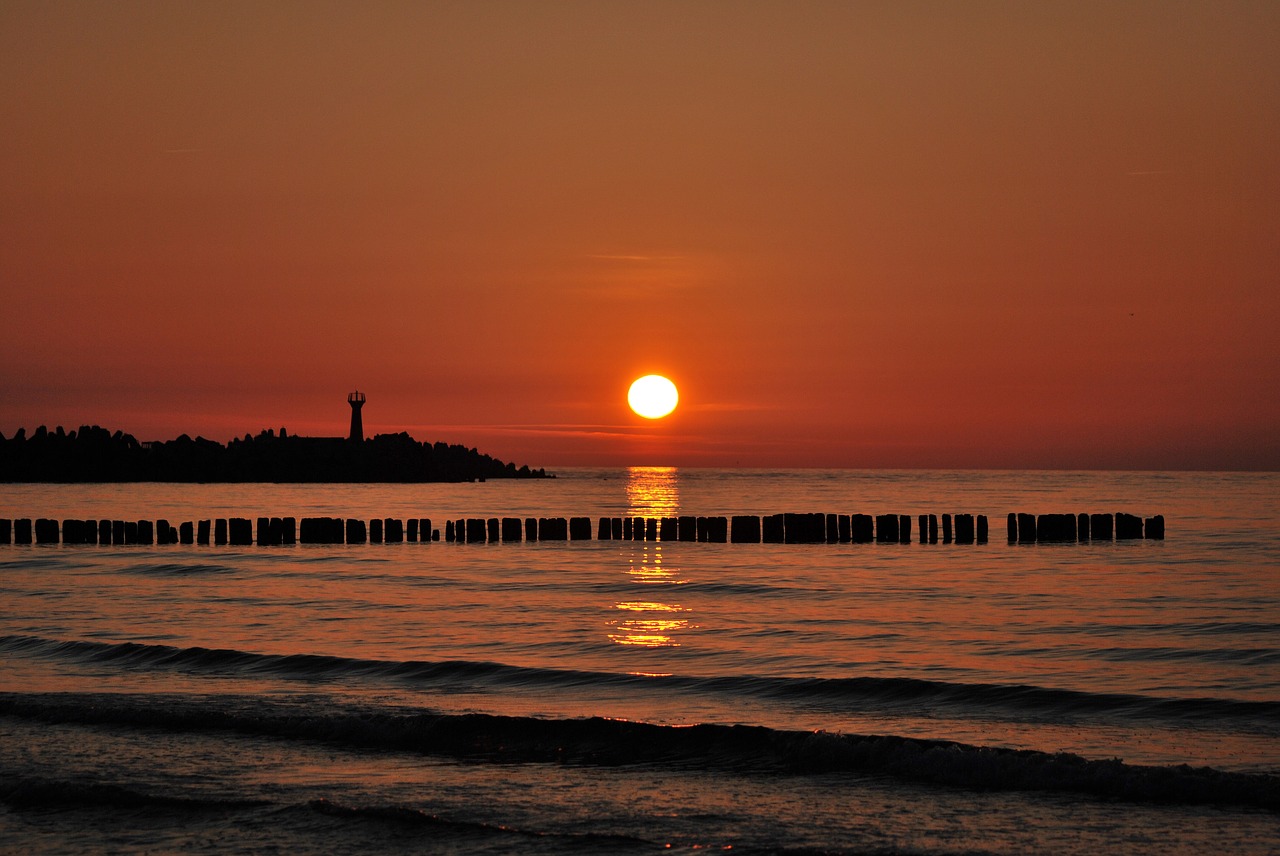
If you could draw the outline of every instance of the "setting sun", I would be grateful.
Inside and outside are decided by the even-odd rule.
[[[647,419],[656,419],[667,416],[675,409],[679,398],[677,389],[673,382],[661,375],[648,375],[633,381],[628,393],[628,403],[635,413]]]

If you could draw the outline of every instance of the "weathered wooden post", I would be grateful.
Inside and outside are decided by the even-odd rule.
[[[530,517],[525,519],[525,540],[531,542],[535,542],[539,541],[538,522],[537,518]]]
[[[612,540],[625,540],[624,533],[624,523],[622,518],[618,517],[612,517],[609,521]]]
[[[210,542],[211,519],[202,519],[197,522],[197,544],[201,546],[208,546]]]
[[[1091,540],[1098,541],[1109,541],[1113,540],[1113,517],[1110,513],[1090,514],[1090,526]]]
[[[102,545],[107,545],[111,544],[112,527],[110,519],[98,520],[98,543]]]
[[[1144,519],[1144,534],[1147,539],[1160,540],[1164,540],[1164,516],[1158,514],[1153,517]]]
[[[487,527],[487,539],[489,543],[500,543],[501,538],[500,527],[500,519],[495,517],[487,520],[486,529]]]
[[[55,520],[43,518],[38,518],[35,522],[35,540],[36,544],[56,544],[59,540],[59,523]]]
[[[1016,513],[1010,512],[1007,519],[1008,537],[1008,542],[1012,544],[1019,540],[1018,529],[1018,519]]]
[[[32,543],[33,537],[32,520],[28,518],[23,518],[14,520],[14,543],[28,545]]]
[[[1042,543],[1059,542],[1073,542],[1077,540],[1076,529],[1076,517],[1071,514],[1041,514],[1036,518],[1035,527],[1037,541]]]
[[[803,543],[805,535],[801,514],[793,512],[788,512],[783,514],[784,543],[791,544]]]
[[[137,544],[150,545],[154,543],[154,529],[153,522],[148,520],[139,520],[137,523]],[[252,531],[249,527],[250,539],[247,543],[251,543]],[[249,525],[249,520],[244,521],[247,528]]]
[[[844,514],[839,514],[837,518],[837,535],[839,543],[848,544],[851,540],[851,520],[850,515]]]
[[[988,541],[988,519],[986,515],[978,515],[976,519],[977,521],[977,543],[985,545]]]
[[[502,541],[507,542],[521,542],[521,519],[513,517],[506,517],[502,519]]]
[[[0,544],[9,545],[12,540],[12,520],[7,519],[0,519]]]
[[[924,545],[928,540],[928,514],[921,514],[918,516],[919,532],[919,542]]]
[[[404,539],[403,520],[396,518],[384,518],[383,525],[384,539],[385,543],[403,543]]]
[[[1143,522],[1141,517],[1126,513],[1116,513],[1115,518],[1115,537],[1117,541],[1122,540],[1141,539],[1143,535]]]
[[[405,520],[406,528],[405,536],[408,543],[418,543],[419,520],[415,518],[409,518]]]
[[[855,513],[850,516],[851,543],[870,543],[875,540],[874,535],[874,518],[868,514]]]
[[[590,518],[586,517],[572,517],[569,521],[569,536],[570,540],[591,540],[592,535]]]
[[[253,535],[251,522],[245,518],[228,518],[229,544],[233,546],[246,546],[253,544]]]
[[[257,529],[256,541],[258,545],[263,547],[271,545],[275,543],[272,537],[270,519],[266,517],[258,517],[256,520],[256,531]],[[165,523],[165,521],[160,522]]]
[[[728,539],[728,519],[724,516],[713,516],[708,518],[707,525],[708,541],[715,543],[726,543]]]
[[[347,544],[363,544],[367,543],[368,537],[367,528],[365,523],[362,519],[354,518],[348,518],[344,520],[345,536],[345,540]]]
[[[467,518],[465,521],[465,543],[471,544],[476,543],[484,543],[486,540],[486,527],[485,520],[481,518]]]
[[[1082,512],[1077,515],[1077,536],[1079,542],[1086,542],[1091,540],[1090,519],[1090,515]]]
[[[973,515],[965,513],[963,514],[956,514],[954,520],[954,539],[957,544],[972,544],[974,541],[974,522]],[[944,515],[944,522],[946,518]]]
[[[656,541],[658,538],[658,518],[646,518],[645,529],[645,539],[651,541]]]
[[[369,543],[374,544],[378,544],[383,542],[383,520],[379,518],[371,518],[368,524],[369,530]]]
[[[64,545],[79,544],[83,543],[83,534],[81,531],[81,521],[73,519],[66,519],[61,522],[62,540]]]
[[[689,516],[685,515],[678,518],[678,540],[682,542],[694,542],[698,540],[697,535],[698,529],[697,518],[693,516]]]
[[[184,545],[192,545],[194,542],[194,527],[192,521],[185,521],[180,524],[179,531],[179,535],[180,543]]]
[[[762,529],[762,541],[765,543],[785,543],[785,514],[773,514],[764,517],[761,521]]]
[[[753,515],[740,515],[732,517],[730,538],[732,543],[761,543],[761,526],[760,517]]]
[[[430,518],[420,518],[419,523],[420,541],[424,543],[429,543],[434,540],[438,540],[438,534],[432,528],[432,523]]]
[[[214,520],[214,538],[215,546],[222,546],[227,545],[229,527],[226,519],[220,519]],[[127,531],[122,531],[121,536],[122,540],[127,537]],[[115,537],[115,531],[113,527],[113,540]]]
[[[607,540],[612,540],[612,530],[609,518],[601,517],[598,522],[597,539],[602,541]]]
[[[621,519],[622,535],[622,540],[633,540],[633,531],[632,533],[633,523],[632,518],[626,517]]]
[[[451,543],[455,541],[455,528],[453,520],[447,520],[445,527],[445,541]]]
[[[837,543],[839,539],[838,516],[832,512],[825,515],[825,539],[827,543],[832,544]]]
[[[663,517],[660,522],[659,535],[660,540],[667,541],[673,541],[677,539],[678,535],[678,517]]]
[[[910,515],[900,515],[899,519],[900,533],[900,543],[908,545],[911,541],[911,519]]]
[[[1028,513],[1018,513],[1017,518],[1017,534],[1019,543],[1035,543],[1037,540],[1036,517]]]

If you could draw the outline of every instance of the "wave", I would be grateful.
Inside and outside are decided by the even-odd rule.
[[[749,676],[646,676],[621,673],[525,667],[478,661],[402,661],[353,658],[314,654],[262,654],[235,650],[150,644],[50,640],[38,636],[0,636],[0,653],[141,670],[159,670],[287,679],[316,683],[358,680],[381,680],[452,692],[604,688],[761,698],[772,701],[821,705],[848,712],[874,712],[929,709],[964,714],[1025,717],[1054,721],[1107,717],[1185,723],[1204,722],[1217,726],[1272,731],[1280,730],[1280,702],[1210,698],[1158,697],[1133,694],[1098,693],[1033,686],[950,682],[911,678],[881,677],[815,678]]]
[[[142,786],[24,776],[4,776],[0,781],[0,804],[19,811],[105,810],[147,814],[174,815],[185,818],[212,814],[220,817],[239,812],[268,810],[279,824],[287,815],[296,817],[317,814],[356,825],[367,824],[405,828],[443,838],[455,846],[471,842],[507,843],[502,849],[526,849],[530,844],[556,852],[583,848],[591,852],[616,852],[631,849],[656,850],[658,845],[642,839],[618,834],[545,832],[483,822],[447,818],[407,806],[394,804],[348,805],[321,797],[297,804],[282,804],[264,799],[231,799],[208,796],[190,797],[156,793]]]
[[[195,576],[206,576],[238,573],[232,568],[224,565],[205,563],[158,563],[148,564],[144,563],[127,566],[124,572],[142,575],[178,577]]]
[[[321,798],[308,802],[305,809],[322,815],[356,821],[371,821],[375,823],[427,828],[432,831],[450,834],[454,839],[471,837],[540,840],[554,845],[556,849],[582,847],[595,852],[606,850],[611,852],[636,847],[651,850],[657,848],[653,842],[625,835],[592,833],[568,834],[526,830],[506,825],[448,819],[417,809],[396,805],[349,806]]]
[[[134,810],[160,809],[186,811],[221,811],[259,807],[270,804],[263,800],[179,797],[169,794],[157,794],[112,783],[59,780],[26,776],[5,776],[0,783],[0,803],[19,809],[76,808],[95,807]]]
[[[424,712],[410,708],[375,708],[332,703],[284,702],[257,696],[122,695],[71,693],[30,694],[0,693],[0,715],[62,725],[109,726],[178,732],[230,732],[262,738],[316,741],[349,749],[418,753],[478,763],[563,763],[603,767],[649,765],[696,771],[789,775],[845,774],[883,776],[937,786],[977,790],[1065,792],[1124,801],[1195,805],[1233,805],[1280,811],[1280,776],[1227,772],[1205,767],[1129,765],[1119,760],[1088,760],[1072,754],[978,746],[951,741],[890,736],[791,731],[740,725],[671,726],[602,718],[564,719]],[[100,800],[131,799],[108,789],[97,793]]]

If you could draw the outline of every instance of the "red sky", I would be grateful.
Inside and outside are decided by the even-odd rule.
[[[270,427],[323,436],[346,433],[348,391],[366,391],[365,428],[466,444],[519,464],[1280,469],[1280,2],[881,2],[34,3],[0,2],[0,431],[95,423],[151,440],[196,433],[221,440]],[[681,387],[681,408],[658,424],[630,415],[624,398],[631,379],[664,372]]]

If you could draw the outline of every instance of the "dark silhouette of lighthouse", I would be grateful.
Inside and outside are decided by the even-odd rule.
[[[355,442],[363,442],[362,408],[366,399],[366,394],[356,391],[349,394],[348,401],[352,410],[349,440]]]

